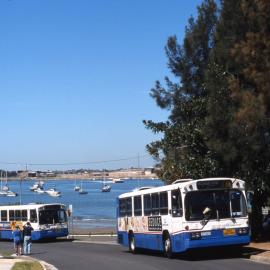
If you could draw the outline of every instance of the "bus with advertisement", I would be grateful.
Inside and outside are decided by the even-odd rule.
[[[118,243],[128,247],[131,252],[135,253],[139,248],[163,251],[167,257],[172,257],[174,253],[179,253],[190,249],[217,246],[239,246],[248,244],[250,241],[250,235],[245,188],[245,182],[239,179],[229,178],[206,178],[197,180],[187,179],[177,180],[173,184],[157,187],[143,187],[128,193],[121,194],[117,199],[117,217],[118,229],[117,231]]]

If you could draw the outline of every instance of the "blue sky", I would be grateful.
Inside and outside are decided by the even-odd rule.
[[[182,40],[189,15],[196,15],[196,8],[201,0],[132,0],[0,0],[0,86],[1,96],[0,117],[2,126],[0,134],[0,162],[19,163],[12,165],[0,164],[0,168],[19,169],[26,163],[31,164],[79,163],[122,159],[142,155],[139,165],[145,167],[154,165],[152,158],[146,156],[145,145],[158,138],[142,125],[142,119],[161,121],[166,119],[168,113],[158,108],[149,93],[156,80],[163,80],[164,76],[169,75],[164,48],[168,37],[175,34]],[[115,168],[137,166],[137,159],[123,161],[94,164],[57,166],[30,165],[30,169],[37,169],[100,168]]]

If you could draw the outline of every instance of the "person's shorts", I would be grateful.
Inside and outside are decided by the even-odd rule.
[[[16,245],[20,245],[21,244],[21,240],[14,240],[14,244]]]

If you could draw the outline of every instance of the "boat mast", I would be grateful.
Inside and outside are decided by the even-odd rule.
[[[0,175],[1,179],[1,192],[2,190],[2,179],[3,181],[2,176],[2,169],[1,171],[1,177]]]

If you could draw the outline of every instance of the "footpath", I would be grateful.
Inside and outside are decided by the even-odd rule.
[[[242,252],[243,257],[248,258],[253,261],[257,262],[270,264],[270,242],[266,242],[258,243],[252,242],[247,246],[243,247]],[[42,266],[44,270],[58,270],[56,267],[46,262],[38,260],[32,257],[28,256],[17,256],[14,254],[7,257],[0,255],[0,270],[11,270],[13,266],[16,262],[29,261],[38,261]],[[82,237],[74,237],[74,242],[81,242],[93,244],[104,244],[115,245],[117,244],[113,236],[108,236],[98,237],[94,236]]]
[[[253,254],[250,255],[250,259],[254,261],[270,264],[270,242],[266,242],[258,243],[253,242],[246,248],[249,248]]]
[[[40,263],[43,268],[43,270],[58,270],[56,267],[46,262],[39,260],[36,259],[29,256],[23,256],[25,255],[20,256],[16,256],[16,254],[12,254],[12,255],[6,257],[0,255],[0,269],[3,270],[11,270],[13,266],[14,266],[16,262],[23,262],[36,261]]]

